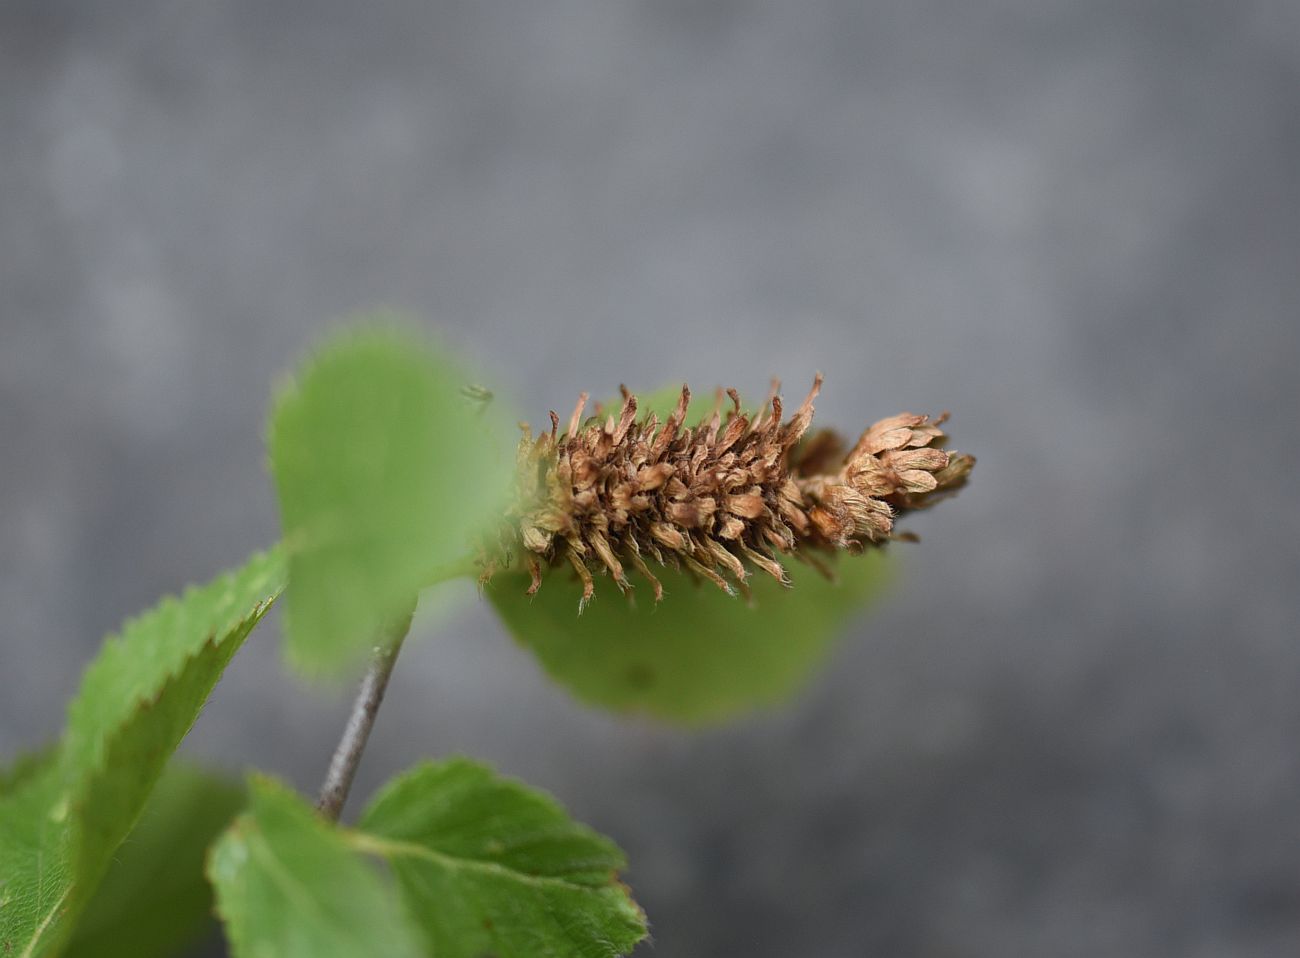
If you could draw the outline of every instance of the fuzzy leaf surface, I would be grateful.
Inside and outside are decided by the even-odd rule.
[[[204,861],[209,845],[231,821],[245,800],[242,786],[183,763],[172,762],[163,773],[136,826],[118,851],[102,883],[83,913],[61,958],[165,958],[201,937],[213,925],[211,889],[204,876]]]
[[[440,958],[475,958],[484,954],[510,958],[607,958],[628,953],[646,934],[644,915],[616,876],[626,863],[620,850],[608,839],[573,821],[553,799],[464,758],[419,765],[386,785],[362,817],[359,844],[386,859],[425,942],[425,953]]]
[[[406,610],[419,591],[469,554],[471,540],[500,514],[511,480],[508,437],[494,425],[501,419],[499,408],[475,406],[460,393],[468,378],[452,361],[418,339],[398,333],[375,331],[345,335],[319,352],[280,397],[270,423],[270,454],[289,557],[290,588],[286,599],[289,658],[306,673],[336,673],[362,660],[388,622]]]
[[[850,621],[887,582],[888,563],[879,550],[860,556],[843,556],[835,563],[836,583],[792,559],[782,558],[792,584],[788,589],[760,571],[749,577],[752,600],[728,596],[714,586],[668,568],[653,566],[666,594],[657,605],[648,586],[621,596],[610,579],[598,579],[595,596],[579,616],[580,584],[566,568],[551,568],[536,596],[526,596],[530,578],[524,573],[499,573],[486,587],[486,595],[518,642],[534,653],[550,676],[584,702],[617,712],[641,712],[692,726],[721,721],[757,707],[775,705],[793,696],[808,680]],[[638,396],[640,416],[655,411],[663,421],[677,402],[680,386]],[[691,405],[690,425],[713,413],[711,401]],[[607,402],[605,410],[617,410],[618,402]]]
[[[256,556],[240,569],[162,603],[126,624],[120,634],[109,639],[85,673],[79,693],[70,706],[68,723],[56,760],[28,777],[0,803],[0,954],[33,957],[59,948],[101,880],[113,854],[134,825],[167,760],[192,725],[225,666],[283,586],[283,567],[277,552]]]
[[[295,793],[269,779],[255,778],[252,782],[249,812],[239,817],[212,849],[207,873],[215,889],[218,910],[235,958],[354,958],[365,955],[412,958],[423,955],[416,932],[377,870],[348,845],[344,832],[323,819]]]

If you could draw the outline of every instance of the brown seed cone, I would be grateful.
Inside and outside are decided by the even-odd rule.
[[[685,385],[674,411],[663,424],[653,412],[638,422],[636,397],[626,391],[618,417],[582,419],[587,397],[582,394],[563,434],[559,433],[559,416],[551,412],[551,430],[534,440],[526,426],[517,452],[518,493],[501,540],[502,559],[484,561],[484,580],[521,553],[532,575],[529,595],[541,587],[543,570],[567,561],[583,583],[582,605],[594,592],[593,572],[608,573],[621,590],[629,589],[628,565],[650,583],[657,601],[663,592],[647,561],[683,569],[730,592],[744,587],[751,566],[789,584],[778,554],[802,559],[825,571],[813,552],[856,551],[894,538],[894,518],[902,511],[924,507],[964,485],[975,459],[941,449],[943,420],[905,413],[872,425],[845,456],[841,439],[829,430],[805,438],[822,381],[821,375],[790,420],[782,422],[783,408],[776,387],[755,417],[743,415],[737,391],[727,390],[733,407],[723,416],[720,410],[696,428],[683,427],[692,394]]]

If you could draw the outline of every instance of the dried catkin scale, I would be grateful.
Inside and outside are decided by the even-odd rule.
[[[815,553],[854,552],[903,536],[894,532],[895,519],[905,511],[927,507],[965,484],[974,457],[942,449],[944,419],[905,413],[872,424],[845,455],[843,439],[828,429],[807,436],[822,378],[819,374],[795,414],[785,422],[777,385],[752,420],[743,413],[737,391],[727,390],[732,406],[724,415],[719,407],[699,427],[684,427],[692,393],[684,385],[675,408],[664,423],[652,411],[638,422],[636,397],[627,391],[617,416],[582,418],[588,396],[582,393],[562,435],[557,413],[550,413],[551,430],[534,439],[526,426],[517,454],[517,494],[494,558],[483,559],[483,582],[501,568],[523,561],[531,573],[530,595],[541,586],[545,571],[554,565],[571,565],[582,583],[582,605],[593,595],[595,574],[608,574],[621,591],[630,587],[629,569],[647,582],[658,601],[663,591],[648,563],[680,568],[729,592],[744,588],[751,568],[788,583],[779,556],[791,556],[827,571]]]

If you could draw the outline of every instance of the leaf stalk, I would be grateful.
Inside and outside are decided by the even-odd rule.
[[[347,722],[329,765],[317,802],[317,811],[329,821],[337,821],[347,800],[353,781],[385,694],[392,671],[404,640],[409,631],[415,608],[413,603],[411,609],[396,620],[385,642],[375,647],[370,664],[363,678]]]

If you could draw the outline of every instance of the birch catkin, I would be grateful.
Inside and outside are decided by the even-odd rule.
[[[742,590],[752,568],[789,583],[781,559],[793,556],[826,571],[817,554],[860,550],[897,538],[895,519],[906,511],[925,507],[963,486],[974,463],[973,457],[942,449],[944,417],[901,414],[871,425],[846,454],[841,438],[829,429],[808,434],[822,380],[819,374],[801,405],[785,422],[777,385],[753,419],[743,414],[736,390],[727,390],[731,408],[724,414],[719,408],[698,427],[684,426],[692,394],[684,385],[675,409],[663,423],[653,412],[638,420],[636,397],[627,391],[617,416],[582,418],[588,396],[582,394],[563,433],[557,413],[551,412],[551,430],[534,439],[526,427],[517,452],[517,495],[501,539],[500,557],[484,560],[485,581],[499,568],[522,559],[531,574],[530,595],[540,588],[546,569],[565,563],[577,571],[584,604],[594,592],[594,574],[607,573],[621,590],[629,589],[632,572],[650,584],[657,601],[664,591],[650,564],[680,568],[727,591]]]

